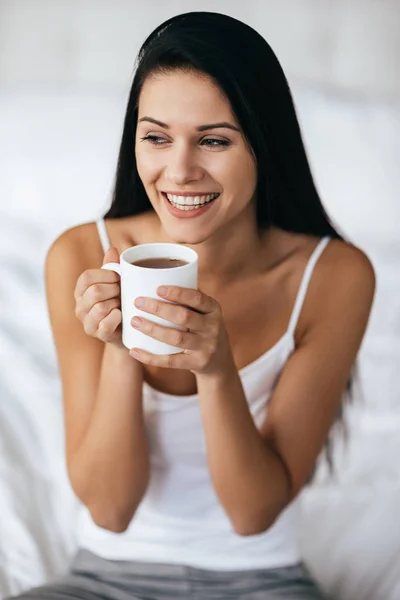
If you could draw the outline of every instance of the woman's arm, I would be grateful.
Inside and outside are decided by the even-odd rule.
[[[321,270],[308,313],[312,314],[306,333],[286,365],[269,403],[267,417],[258,431],[252,419],[237,371],[231,367],[215,376],[197,375],[211,476],[217,494],[237,533],[243,535],[257,534],[269,528],[280,513],[302,488],[310,475],[339,409],[348,379],[366,328],[374,295],[375,283],[373,268],[364,254],[354,248],[342,246],[339,250],[342,260],[333,252]]]
[[[90,419],[81,442],[72,455],[69,464],[69,473],[72,486],[77,495],[89,510],[94,521],[101,527],[118,533],[126,530],[147,488],[150,470],[148,449],[143,416],[142,393],[142,381],[143,377],[141,365],[131,358],[127,350],[120,350],[105,344],[97,393]],[[77,416],[72,414],[70,420]]]
[[[280,513],[302,488],[313,468],[340,407],[346,385],[366,328],[375,290],[374,271],[367,257],[358,249],[341,242],[330,245],[318,262],[303,311],[304,332],[295,350],[285,366],[269,403],[267,416],[260,429],[255,426],[233,358],[219,303],[201,291],[169,286],[166,292],[159,288],[157,293],[174,303],[147,298],[141,309],[189,329],[185,332],[164,327],[142,318],[139,327],[144,334],[184,349],[180,354],[162,356],[136,349],[131,350],[131,355],[144,363],[155,366],[190,370],[196,376],[205,433],[211,478],[216,492],[236,532],[243,535],[256,534],[269,528]]]
[[[75,315],[74,289],[78,278],[82,272],[98,263],[98,256],[88,255],[87,231],[81,226],[68,231],[58,238],[49,251],[46,262],[46,287],[49,312],[57,354],[63,392],[67,464],[71,484],[77,496],[88,508],[95,522],[101,527],[117,532],[123,531],[129,524],[148,484],[149,472],[149,461],[142,406],[142,365],[130,357],[128,351],[103,342],[86,334],[81,323]],[[110,278],[110,272],[99,270],[99,278]],[[96,270],[90,270],[88,277],[96,278]],[[95,284],[97,279],[86,283]]]

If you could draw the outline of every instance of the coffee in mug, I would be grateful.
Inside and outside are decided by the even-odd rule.
[[[179,267],[189,264],[185,260],[173,258],[148,258],[144,259],[137,260],[131,263],[133,265],[139,267],[157,269],[167,269]]]

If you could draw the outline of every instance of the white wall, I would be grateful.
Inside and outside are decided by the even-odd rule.
[[[132,65],[134,55],[145,35],[163,20],[175,14],[192,10],[208,10],[227,13],[242,19],[258,29],[270,42],[279,55],[291,78],[346,92],[397,100],[400,95],[399,64],[400,45],[399,26],[399,6],[397,0],[254,0],[243,2],[227,0],[182,1],[100,0],[0,0],[0,82],[7,85],[19,84],[102,85],[112,86],[125,84]]]

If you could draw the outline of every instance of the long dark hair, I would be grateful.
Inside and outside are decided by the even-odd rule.
[[[104,218],[121,218],[153,210],[137,171],[134,149],[138,116],[139,95],[146,78],[153,73],[166,72],[177,69],[207,74],[219,87],[228,99],[249,146],[255,157],[258,173],[256,194],[257,222],[259,229],[275,226],[287,231],[320,237],[327,236],[338,239],[344,239],[331,222],[323,206],[312,177],[289,85],[277,57],[265,39],[251,27],[232,17],[213,12],[192,12],[172,17],[157,27],[146,39],[140,49],[127,105],[111,207]],[[331,444],[328,438],[326,449],[328,463],[332,467]],[[351,394],[352,382],[351,377],[347,386],[347,394]],[[342,422],[342,412],[337,419]]]

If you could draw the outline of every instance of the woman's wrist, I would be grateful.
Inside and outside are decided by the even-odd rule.
[[[130,356],[129,351],[125,346],[118,347],[114,344],[105,344],[105,355],[106,359],[111,367],[117,369],[117,370],[124,369],[128,370],[128,372],[133,372],[142,377],[143,377],[143,364],[136,360]]]
[[[196,374],[196,381],[199,389],[206,387],[211,392],[218,392],[225,389],[230,386],[236,377],[238,377],[238,372],[233,360],[223,368],[213,373],[205,374]]]

